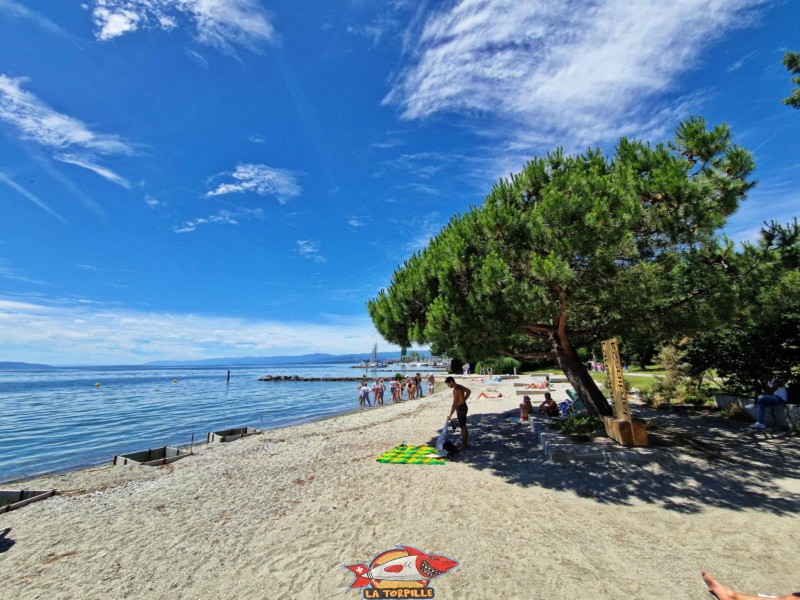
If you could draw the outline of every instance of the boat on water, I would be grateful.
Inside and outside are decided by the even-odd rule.
[[[384,368],[389,364],[384,361],[379,361],[377,357],[377,342],[373,348],[369,360],[358,365],[359,368],[369,369],[373,369]]]

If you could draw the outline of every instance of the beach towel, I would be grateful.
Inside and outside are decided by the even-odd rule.
[[[377,457],[376,461],[381,463],[404,464],[444,465],[446,461],[437,457],[436,448],[429,446],[412,446],[400,445]]]

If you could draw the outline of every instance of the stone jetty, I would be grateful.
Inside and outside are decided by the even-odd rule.
[[[267,375],[257,380],[262,381],[287,381],[310,382],[358,382],[375,378],[371,376],[363,377],[303,377],[296,375]],[[388,379],[387,377],[383,377],[384,379]]]

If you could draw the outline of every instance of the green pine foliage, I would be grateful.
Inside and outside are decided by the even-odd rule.
[[[793,90],[790,96],[781,101],[785,104],[796,108],[800,108],[800,52],[788,52],[784,55],[783,62],[784,66],[794,75],[799,75],[792,78],[792,82],[799,87],[793,89]]]
[[[367,304],[376,329],[390,342],[403,346],[430,343],[433,352],[477,360],[506,355],[521,359],[554,359],[595,414],[611,414],[610,406],[587,372],[577,351],[614,335],[642,335],[654,329],[688,333],[711,317],[728,280],[726,258],[733,248],[720,243],[716,233],[754,184],[748,179],[754,167],[750,153],[732,143],[727,125],[709,128],[701,118],[692,118],[678,126],[673,143],[656,145],[623,138],[610,158],[597,150],[567,156],[561,149],[530,161],[522,171],[496,183],[483,204],[453,218],[425,249],[415,254],[395,271],[390,286]]]
[[[736,394],[750,395],[763,392],[767,381],[777,376],[787,383],[800,381],[800,230],[796,220],[787,226],[771,223],[763,231],[759,243],[746,246],[743,252],[734,257],[729,270],[736,272],[736,278],[728,293],[728,303],[735,311],[723,324],[700,334],[687,345],[686,361],[690,364],[690,374],[697,378],[712,369],[723,380],[727,390]]]

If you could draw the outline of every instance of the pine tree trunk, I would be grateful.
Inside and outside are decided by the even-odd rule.
[[[574,355],[567,355],[559,351],[555,356],[560,367],[575,390],[586,404],[590,414],[597,416],[613,416],[613,410],[591,376],[586,366]]]

